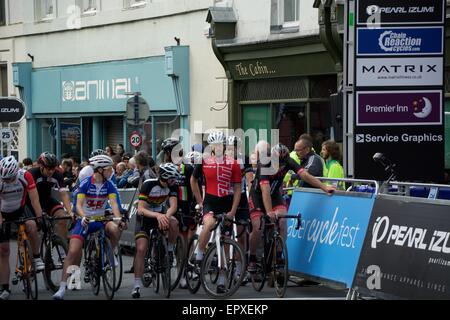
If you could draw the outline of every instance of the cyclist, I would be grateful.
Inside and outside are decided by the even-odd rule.
[[[69,249],[65,261],[59,290],[52,296],[56,300],[62,300],[65,294],[67,275],[67,268],[72,265],[80,265],[83,243],[89,234],[95,232],[104,227],[106,235],[110,238],[113,249],[117,246],[120,235],[120,229],[124,229],[127,226],[123,220],[117,225],[111,222],[97,222],[89,224],[89,217],[105,215],[105,211],[108,199],[115,217],[121,217],[120,211],[117,201],[117,189],[109,179],[112,173],[112,159],[106,155],[99,155],[89,159],[90,164],[93,168],[94,174],[82,181],[78,189],[77,198],[77,213],[79,217],[70,237]]]
[[[215,131],[209,134],[207,141],[211,148],[211,156],[203,160],[202,163],[197,165],[191,178],[191,187],[197,202],[203,209],[203,220],[204,226],[200,234],[199,239],[198,246],[196,250],[196,263],[198,267],[201,263],[205,252],[206,246],[210,238],[211,230],[215,223],[214,215],[221,214],[225,212],[227,220],[233,220],[235,216],[240,201],[241,191],[241,170],[239,165],[236,160],[225,155],[224,151],[225,137],[222,131]],[[198,180],[203,174],[205,179],[206,194],[203,201],[198,184]],[[217,293],[225,293],[224,277],[221,273],[218,280]],[[230,234],[230,229],[225,232]]]
[[[9,241],[11,233],[11,229],[10,224],[3,225],[3,218],[6,222],[18,220],[23,217],[27,218],[32,216],[25,204],[27,195],[29,195],[36,217],[41,218],[42,212],[39,201],[39,197],[33,177],[29,172],[19,169],[17,160],[12,156],[4,157],[0,162],[0,264],[0,300],[5,300],[9,299],[10,293],[9,285],[10,269],[9,259],[10,251]],[[25,223],[27,235],[29,236],[32,248],[34,265],[37,272],[44,270],[45,266],[40,257],[39,250],[39,239],[35,220],[30,220]]]
[[[178,211],[175,217],[177,218],[179,225],[179,230],[184,239],[184,240],[187,245],[189,239],[195,234],[195,228],[196,224],[194,218],[194,205],[192,189],[191,190],[190,181],[193,171],[193,167],[189,164],[190,160],[183,162],[183,150],[179,141],[179,140],[172,138],[168,138],[162,142],[161,148],[164,154],[164,163],[174,163],[177,167],[181,177],[176,181],[176,185],[178,193],[177,209]],[[187,288],[186,280],[183,276],[180,280],[180,288]]]
[[[140,289],[143,285],[142,278],[144,271],[144,260],[148,249],[150,230],[158,227],[160,230],[168,230],[169,241],[172,245],[172,248],[178,234],[178,222],[174,216],[177,211],[177,191],[175,184],[180,175],[176,166],[170,162],[159,166],[158,179],[147,179],[142,185],[140,191],[136,221],[135,237],[136,245],[136,253],[134,259],[134,269],[135,281],[132,293],[133,298],[140,298]],[[169,200],[169,208],[165,214],[163,203]]]
[[[298,164],[290,157],[288,148],[284,145],[279,143],[270,150],[270,144],[265,141],[259,141],[255,151],[258,159],[257,170],[252,185],[249,197],[250,215],[252,223],[252,232],[250,236],[250,254],[248,268],[249,272],[256,272],[256,251],[262,235],[260,228],[260,217],[265,214],[269,215],[272,219],[286,214],[288,209],[282,195],[282,188],[283,178],[289,170],[292,170],[303,180],[314,187],[322,189],[326,193],[334,193],[335,187],[326,185],[310,174]],[[280,233],[285,241],[287,233],[286,221],[283,218],[280,222]]]
[[[92,166],[84,166],[80,172],[78,176],[78,181],[77,185],[79,185],[84,179],[93,175],[94,173]],[[96,149],[91,152],[90,157],[91,158],[92,158],[99,155],[107,155],[106,151],[102,149]],[[113,169],[113,172],[109,179],[110,180],[115,184],[116,182],[115,173]]]
[[[250,186],[254,176],[252,166],[250,162],[249,157],[242,155],[239,151],[241,147],[241,140],[236,136],[231,135],[227,137],[226,144],[227,145],[226,154],[232,158],[238,161],[241,171],[242,179],[242,183],[241,196],[239,206],[235,217],[236,221],[246,221],[250,218],[248,202],[247,191],[247,187]],[[239,225],[237,228],[237,234],[240,235],[237,240],[244,252],[247,252],[246,238],[243,231],[244,227]],[[241,264],[239,260],[236,264],[236,276],[239,277],[241,270]]]
[[[37,160],[39,167],[29,169],[28,172],[33,176],[39,196],[40,204],[44,211],[50,216],[61,217],[65,215],[64,211],[64,207],[69,215],[73,215],[70,201],[70,197],[68,188],[64,186],[64,180],[62,172],[58,170],[58,160],[54,154],[47,152],[43,152]],[[59,220],[56,225],[56,233],[64,239],[67,239],[67,220]],[[61,202],[52,197],[52,189],[56,189],[59,191],[63,205],[61,205]],[[27,206],[32,209],[30,198],[28,196],[27,201]]]

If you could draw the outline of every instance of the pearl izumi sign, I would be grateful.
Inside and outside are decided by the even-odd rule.
[[[354,62],[355,89],[353,94],[355,120],[354,125],[354,174],[356,178],[383,180],[388,178],[380,165],[372,161],[372,156],[378,152],[385,154],[396,166],[399,180],[413,181],[441,182],[444,176],[444,112],[443,108],[444,94],[444,14],[445,2],[441,0],[369,0],[357,0],[356,5],[355,47]],[[416,161],[411,161],[411,157],[419,155],[434,155],[428,158],[426,170],[417,170]]]

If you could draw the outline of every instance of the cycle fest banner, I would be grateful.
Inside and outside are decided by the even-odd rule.
[[[299,230],[295,230],[295,222],[293,218],[288,220],[287,246],[288,250],[288,265],[290,272],[343,284],[349,289],[353,280],[375,199],[375,195],[365,194],[360,196],[338,195],[329,196],[320,192],[308,191],[304,190],[294,192],[289,209],[289,214],[295,215],[301,212],[302,218],[302,226]]]
[[[449,204],[439,204],[434,201],[413,202],[394,196],[387,197],[381,196],[376,201],[360,259],[358,265],[353,287],[357,291],[383,298],[420,299],[450,299],[450,225]]]
[[[354,106],[354,165],[355,177],[382,180],[387,178],[383,168],[371,159],[376,152],[384,153],[393,163],[397,164],[398,180],[442,181],[444,173],[444,58],[445,46],[444,23],[445,5],[443,0],[397,0],[358,0],[356,10],[354,75],[355,79]],[[418,154],[434,154],[425,172],[416,169],[411,157]]]

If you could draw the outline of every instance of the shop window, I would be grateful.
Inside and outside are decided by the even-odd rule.
[[[126,9],[137,8],[145,6],[147,3],[147,1],[145,0],[124,0],[124,8]]]
[[[0,65],[0,96],[8,96],[8,82],[7,73],[7,69],[6,65]]]
[[[293,149],[295,142],[299,139],[300,135],[307,132],[307,118],[306,103],[300,103],[296,104],[279,104],[273,105],[276,113],[275,122],[275,128],[279,130],[279,140],[291,150]]]
[[[155,117],[156,135],[156,147],[155,154],[157,155],[161,150],[161,143],[167,138],[171,137],[174,131],[180,128],[180,118],[177,116],[159,116]],[[143,145],[140,149],[147,152],[152,156],[152,122],[150,121],[144,124]],[[134,129],[130,126],[128,126],[128,136]],[[127,140],[127,145],[131,148],[128,141]]]
[[[56,0],[35,0],[35,16],[37,21],[42,21],[51,20],[55,18],[56,16]]]
[[[296,32],[299,26],[300,2],[299,0],[271,0],[271,31],[286,29],[290,29],[294,28]]]
[[[99,0],[82,0],[81,6],[83,14],[89,15],[91,14],[95,14],[99,9]]]
[[[6,24],[6,0],[0,0],[0,26],[2,26]]]

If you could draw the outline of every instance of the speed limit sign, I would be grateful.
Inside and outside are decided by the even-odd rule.
[[[12,141],[13,137],[13,131],[11,129],[7,128],[4,128],[0,130],[0,141],[4,143],[8,143]]]
[[[137,131],[133,131],[130,135],[129,140],[131,145],[135,148],[137,148],[142,145],[142,135]]]

